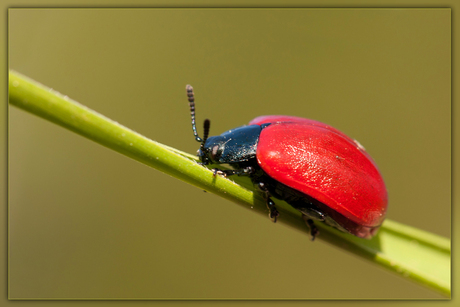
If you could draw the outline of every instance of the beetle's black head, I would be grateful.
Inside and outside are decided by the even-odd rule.
[[[220,136],[213,136],[208,139],[203,143],[201,145],[199,150],[197,154],[200,159],[202,164],[206,165],[211,163],[218,164],[224,163],[228,163],[228,161],[223,161],[222,157],[228,155],[227,145],[228,141],[226,137]]]

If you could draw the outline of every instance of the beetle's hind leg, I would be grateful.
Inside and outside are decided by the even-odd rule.
[[[264,199],[266,200],[266,204],[269,211],[269,216],[271,220],[272,220],[275,224],[279,215],[280,215],[277,209],[276,209],[274,201],[270,198],[270,194],[266,185],[262,182],[258,182],[258,188],[262,191],[264,195]]]

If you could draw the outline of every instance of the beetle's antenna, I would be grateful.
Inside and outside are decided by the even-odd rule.
[[[210,121],[209,119],[205,119],[204,124],[203,140],[201,141],[202,145],[203,147],[205,143],[208,138],[210,127]]]
[[[190,108],[192,123],[193,134],[194,134],[196,141],[203,143],[203,140],[199,137],[196,129],[195,114],[195,107],[194,96],[193,87],[190,85],[186,85],[186,90]],[[208,133],[209,131],[209,124],[208,126]]]

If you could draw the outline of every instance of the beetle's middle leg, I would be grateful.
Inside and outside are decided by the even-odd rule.
[[[279,215],[280,215],[277,209],[276,209],[274,201],[269,197],[271,196],[265,183],[261,182],[258,182],[257,184],[259,189],[263,192],[264,196],[264,198],[266,201],[267,208],[269,209],[269,216],[271,220],[272,220],[275,224]]]

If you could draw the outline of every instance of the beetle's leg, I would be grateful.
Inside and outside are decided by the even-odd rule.
[[[270,197],[267,197],[266,203],[269,210],[269,216],[271,220],[276,224],[277,218],[279,215],[279,213],[275,206],[275,204],[271,199]]]
[[[232,170],[221,170],[216,168],[212,169],[214,177],[215,176],[218,175],[216,174],[226,177],[234,175],[243,176],[247,176],[251,175],[254,171],[254,168],[250,166],[240,169]]]
[[[314,223],[312,219],[307,216],[303,214],[302,213],[302,217],[308,226],[309,226],[310,230],[311,237],[311,241],[314,241],[315,237],[319,234],[319,230],[318,229]]]
[[[271,220],[275,223],[276,223],[279,213],[275,206],[275,205],[274,201],[270,198],[270,194],[267,187],[266,186],[263,182],[259,182],[258,184],[258,188],[264,193],[264,197],[266,201],[267,208],[269,209],[269,216]]]

